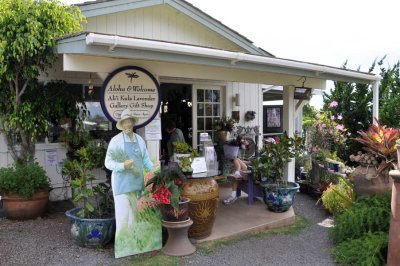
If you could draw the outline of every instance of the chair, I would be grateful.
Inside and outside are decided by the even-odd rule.
[[[255,126],[251,127],[249,126],[245,127],[241,126],[237,126],[233,136],[243,135],[245,140],[249,142],[247,149],[241,152],[240,157],[242,159],[250,161],[258,156],[258,152],[259,130],[259,126]],[[250,205],[254,203],[254,197],[262,197],[262,191],[260,187],[254,181],[252,168],[247,174],[247,177],[239,180],[238,184],[237,195],[240,196],[242,191],[248,194],[247,203]],[[220,164],[221,171],[223,176],[229,176],[233,171],[233,163],[229,160],[224,159],[223,149],[222,147],[223,143],[219,143],[217,150],[219,154],[218,154],[221,165]]]
[[[260,133],[259,130],[259,126],[247,127],[238,126],[236,131],[236,135],[243,134],[245,139],[250,143],[247,149],[242,153],[242,158],[246,160],[250,160],[254,159],[258,157],[258,146]],[[254,203],[254,197],[263,197],[262,189],[259,185],[255,183],[253,174],[254,169],[249,168],[250,172],[247,175],[247,179],[243,179],[238,182],[237,196],[241,196],[241,191],[245,192],[248,195],[247,202],[250,205]]]

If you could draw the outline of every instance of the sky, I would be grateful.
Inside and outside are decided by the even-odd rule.
[[[400,9],[400,1],[392,0],[299,0],[248,0],[244,1],[232,0],[185,0],[252,41],[257,46],[271,53],[277,57],[327,65],[340,68],[347,59],[347,68],[356,70],[367,71],[375,59],[380,59],[386,55],[386,65],[392,65],[400,60],[400,41],[398,13]],[[319,108],[322,103],[322,97],[313,97],[311,104]],[[85,2],[78,0],[62,0],[70,4]],[[329,82],[328,88],[334,86]]]

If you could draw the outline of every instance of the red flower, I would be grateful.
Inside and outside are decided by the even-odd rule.
[[[183,184],[183,180],[179,178],[175,179],[175,183],[178,187],[179,186]]]
[[[152,198],[159,204],[170,204],[170,197],[171,193],[165,186],[161,186],[160,188],[155,191],[155,193],[153,193]]]

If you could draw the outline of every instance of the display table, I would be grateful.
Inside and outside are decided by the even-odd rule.
[[[189,217],[193,220],[193,224],[189,230],[189,237],[198,239],[208,237],[211,233],[214,222],[219,200],[219,188],[217,182],[212,178],[218,175],[218,170],[211,169],[206,172],[192,175],[191,177],[186,180],[182,192],[182,196],[185,197],[190,198],[189,207]]]

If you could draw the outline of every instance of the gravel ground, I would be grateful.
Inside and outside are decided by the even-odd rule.
[[[115,259],[113,252],[113,243],[103,249],[94,250],[79,247],[72,242],[69,237],[69,225],[63,212],[71,207],[64,203],[51,206],[49,211],[44,217],[29,221],[22,222],[0,219],[0,265],[83,265],[87,266],[94,265],[127,265],[130,258]],[[315,206],[315,200],[302,194],[297,194],[295,206],[295,211],[303,216],[311,222],[311,227],[296,235],[279,235],[262,238],[250,238],[222,248],[206,256],[198,252],[182,261],[184,265],[292,265],[335,265],[329,254],[332,244],[328,237],[328,228],[317,225],[328,216],[321,206]]]

